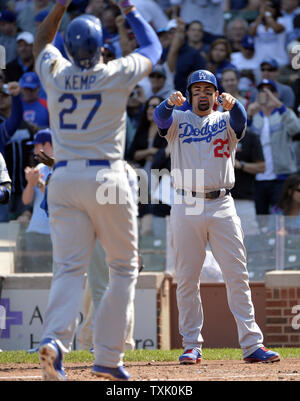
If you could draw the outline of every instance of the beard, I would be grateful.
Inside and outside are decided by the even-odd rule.
[[[198,105],[198,110],[201,111],[205,111],[209,110],[210,106],[209,102],[207,101],[208,102],[204,101],[206,102],[199,102]]]

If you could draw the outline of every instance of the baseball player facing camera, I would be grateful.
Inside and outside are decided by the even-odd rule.
[[[104,248],[110,271],[109,286],[96,311],[94,330],[94,347],[95,363],[92,370],[94,374],[115,380],[128,380],[130,376],[123,366],[123,358],[139,266],[138,257],[138,239],[136,205],[129,184],[123,159],[126,124],[126,107],[129,95],[140,80],[149,74],[161,57],[162,49],[159,39],[152,28],[140,15],[130,1],[116,1],[132,29],[140,47],[128,56],[111,61],[106,64],[102,62],[103,43],[101,22],[96,17],[84,15],[73,19],[66,30],[65,42],[69,60],[64,59],[60,52],[51,44],[70,1],[58,0],[39,28],[33,47],[36,70],[47,93],[55,163],[49,184],[48,197],[51,237],[53,244],[53,259],[57,267],[51,286],[44,322],[42,340],[39,347],[39,354],[44,380],[65,380],[66,376],[63,367],[63,353],[70,350],[76,324],[76,319],[83,290],[84,278],[93,251],[96,235]],[[103,169],[108,184],[127,195],[127,203],[98,202],[96,195],[101,184],[95,179]]]
[[[177,195],[181,197],[181,202],[177,202],[172,205],[170,216],[173,246],[175,254],[175,271],[177,283],[177,301],[179,313],[179,331],[183,338],[184,351],[179,360],[181,364],[192,364],[201,362],[203,338],[201,334],[203,323],[203,313],[200,292],[200,275],[206,253],[207,241],[222,271],[227,290],[228,303],[237,325],[239,342],[242,349],[243,358],[247,362],[266,362],[279,361],[279,354],[266,349],[263,344],[263,335],[255,320],[254,312],[246,264],[246,254],[240,220],[236,213],[233,199],[230,194],[230,190],[234,185],[234,163],[237,144],[245,134],[247,117],[244,107],[228,93],[222,93],[220,99],[225,112],[213,112],[213,108],[219,97],[216,78],[210,71],[198,70],[191,74],[188,80],[186,98],[179,92],[174,92],[154,110],[154,118],[160,130],[160,134],[166,138],[171,151],[171,170],[178,169],[184,177],[184,171],[204,170],[204,178],[203,182],[192,181],[192,187],[185,186],[184,180],[177,182],[174,178],[174,184]],[[190,198],[203,199],[202,208],[195,214],[186,213]],[[187,100],[193,109],[186,111],[174,110],[175,106],[181,107]]]

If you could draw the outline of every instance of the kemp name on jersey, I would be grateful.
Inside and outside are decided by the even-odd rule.
[[[96,80],[96,76],[95,75],[85,76],[79,75],[73,74],[75,75],[69,75],[64,77],[65,81],[65,89],[68,90],[87,90],[91,89],[93,84]]]

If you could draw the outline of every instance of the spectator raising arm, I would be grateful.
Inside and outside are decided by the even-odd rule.
[[[178,58],[178,54],[181,47],[185,42],[185,23],[182,19],[178,18],[177,19],[177,25],[176,30],[172,39],[169,51],[168,50],[167,62],[169,69],[172,73],[176,71],[176,69]]]
[[[35,186],[39,186],[43,193],[44,189],[44,186],[41,180],[41,175],[38,169],[33,168],[29,167],[26,167],[25,172],[25,177],[27,181],[27,184],[23,192],[22,197],[22,202],[26,205],[30,204],[33,201],[34,197],[34,190]]]

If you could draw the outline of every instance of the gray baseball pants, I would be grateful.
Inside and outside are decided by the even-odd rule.
[[[254,310],[246,265],[246,252],[243,242],[243,235],[239,217],[237,216],[233,198],[229,195],[212,200],[204,200],[204,205],[202,213],[197,215],[186,215],[186,203],[173,205],[171,211],[171,220],[172,238],[175,255],[175,268],[177,284],[177,301],[179,313],[179,331],[183,338],[183,347],[187,349],[196,347],[201,349],[203,341],[201,331],[203,324],[203,312],[200,291],[200,274],[205,259],[207,242],[209,242],[211,250],[221,269],[227,292],[228,303],[237,325],[239,342],[242,349],[243,357],[247,356],[263,345],[263,335],[255,320]]]
[[[129,185],[123,162],[114,162],[109,170],[106,166],[102,171],[101,182],[105,184],[108,191],[117,187],[127,198],[127,202],[123,204],[114,203],[100,204],[96,197],[100,184],[95,179],[100,166],[86,166],[85,160],[76,160],[68,162],[67,166],[56,169],[51,177],[48,195],[51,235],[53,243],[53,257],[57,270],[52,282],[44,323],[43,338],[49,337],[60,340],[66,349],[71,349],[76,319],[84,289],[84,274],[87,270],[97,236],[105,251],[110,271],[109,285],[96,311],[94,331],[95,364],[111,367],[121,366],[123,362],[125,339],[128,331],[138,272],[138,240],[136,208]]]

